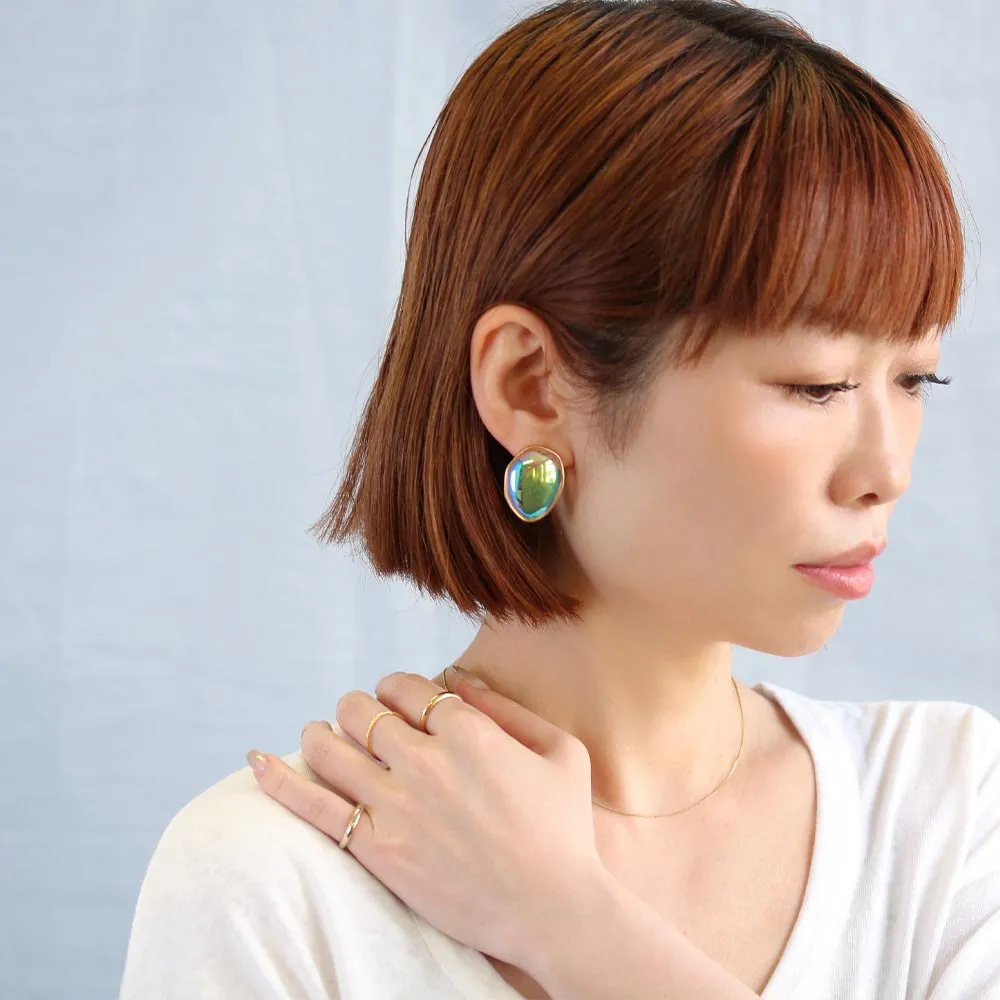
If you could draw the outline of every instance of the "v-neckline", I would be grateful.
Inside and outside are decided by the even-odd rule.
[[[831,721],[829,710],[806,696],[769,682],[758,682],[752,689],[780,705],[791,719],[812,756],[816,779],[816,827],[808,877],[801,907],[783,953],[761,996],[761,1000],[784,1000],[818,993],[828,977],[829,966],[852,903],[856,872],[860,866],[863,850],[858,782],[853,762],[842,737]],[[505,981],[484,954],[451,938],[411,910],[411,915],[437,962],[466,1000],[524,1000],[521,994]]]
[[[859,785],[854,763],[841,733],[834,724],[830,710],[817,701],[778,685],[760,682],[752,688],[781,706],[794,724],[812,756],[816,779],[816,821],[813,851],[803,900],[795,923],[779,962],[760,996],[762,1000],[785,1000],[792,997],[819,995],[828,979],[830,966],[854,898],[855,876],[863,856]]]

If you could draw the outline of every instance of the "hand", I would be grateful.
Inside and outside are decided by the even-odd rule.
[[[258,781],[269,795],[338,842],[358,801],[368,806],[346,847],[369,871],[419,915],[459,942],[522,968],[546,935],[557,936],[560,923],[610,877],[597,852],[592,811],[590,758],[582,742],[512,700],[458,679],[454,697],[435,703],[426,720],[428,734],[417,727],[426,701],[445,689],[419,674],[391,673],[376,685],[378,700],[361,691],[349,691],[337,704],[337,722],[354,744],[317,722],[307,726],[302,735],[303,755],[311,768],[335,793],[300,775],[271,754]],[[385,768],[363,750],[370,720],[386,707],[400,713],[405,720],[386,715],[375,724],[371,735],[372,749]]]

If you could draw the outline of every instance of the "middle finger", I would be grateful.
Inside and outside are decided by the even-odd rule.
[[[429,736],[417,728],[418,720],[411,721],[407,713],[396,704],[381,701],[366,692],[355,690],[343,695],[337,704],[336,719],[345,734],[366,754],[379,763],[390,767],[404,757],[408,757],[424,745]],[[389,711],[397,712],[399,715],[384,715],[376,720],[376,716]]]

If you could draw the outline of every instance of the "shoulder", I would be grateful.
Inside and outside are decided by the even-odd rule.
[[[156,848],[155,856],[168,857],[185,865],[203,860],[212,864],[224,863],[230,867],[244,867],[247,862],[266,862],[274,844],[281,843],[293,855],[308,850],[313,840],[307,825],[262,791],[248,766],[223,778],[185,804],[170,820]],[[281,759],[310,780],[318,781],[298,752]]]
[[[830,725],[844,740],[862,775],[896,776],[897,780],[926,782],[930,779],[951,783],[961,779],[967,791],[978,794],[983,781],[1000,763],[1000,720],[986,709],[970,703],[950,700],[884,700],[880,701],[833,701],[817,702],[820,711],[825,713]]]
[[[1000,719],[981,706],[954,700],[894,700],[858,701],[817,699],[773,684],[756,686],[787,710],[814,752],[820,752],[833,769],[853,771],[863,804],[878,809],[913,794],[912,804],[932,808],[937,796],[965,808],[1000,798]]]
[[[158,842],[143,879],[133,917],[120,996],[126,1000],[154,995],[163,998],[240,996],[248,1000],[280,996],[327,998],[338,995],[334,984],[352,975],[352,961],[363,928],[382,942],[409,938],[411,921],[404,905],[347,851],[264,793],[248,766],[225,777],[187,803],[173,816]],[[322,784],[297,751],[281,758],[307,779]]]
[[[155,882],[164,887],[183,886],[185,891],[200,896],[226,888],[226,898],[264,901],[280,895],[286,906],[293,900],[304,906],[310,905],[313,888],[323,881],[323,892],[329,894],[330,878],[347,887],[377,882],[349,852],[339,850],[330,838],[271,798],[260,787],[248,766],[225,777],[189,801],[171,819],[158,842],[146,876],[146,883]],[[299,751],[281,758],[294,770],[316,784],[324,784],[309,767]]]
[[[965,865],[965,877],[980,863],[996,866],[1000,853],[1000,719],[984,708],[967,702],[948,700],[885,700],[860,702],[816,701],[813,709],[826,724],[844,767],[853,769],[859,813],[871,844],[884,839],[892,844],[897,861],[941,871]]]

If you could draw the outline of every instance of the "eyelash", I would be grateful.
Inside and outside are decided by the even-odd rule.
[[[815,405],[826,407],[830,405],[837,396],[833,395],[826,399],[818,400],[807,394],[811,390],[821,390],[836,394],[843,393],[858,388],[860,383],[839,382],[830,384],[816,385],[805,385],[791,384],[783,386],[791,395],[798,396]],[[926,400],[930,384],[946,385],[951,383],[952,377],[942,379],[933,373],[915,373],[902,377],[906,380],[916,380],[916,388],[906,390],[910,395]]]

